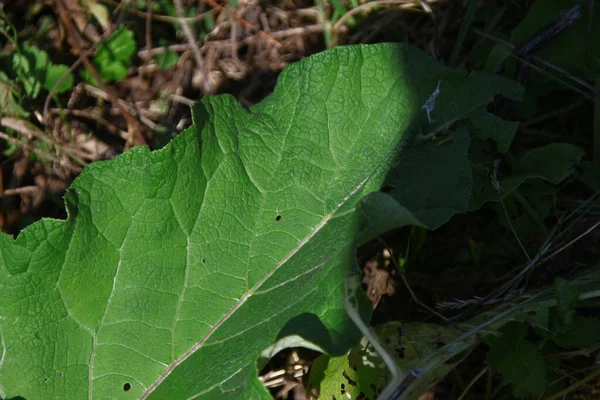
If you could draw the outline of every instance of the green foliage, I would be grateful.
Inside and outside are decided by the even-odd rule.
[[[390,379],[390,374],[380,356],[367,341],[363,340],[360,345],[353,347],[347,354],[337,357],[321,356],[316,362],[318,367],[311,372],[310,379],[310,385],[319,389],[320,398],[351,398],[375,399]],[[416,363],[442,346],[459,338],[463,333],[459,328],[426,323],[408,323],[390,322],[378,326],[373,330],[380,338],[385,338],[389,353],[393,356],[401,370],[407,371],[415,367]],[[461,362],[468,353],[468,351],[450,362],[441,365],[428,373],[426,378],[421,381],[419,385],[407,399],[418,399],[424,390],[440,381]],[[464,347],[468,350],[475,344],[475,340],[467,340]]]
[[[0,71],[10,79],[16,81],[22,88],[23,94],[31,98],[37,98],[43,88],[49,92],[62,77],[65,76],[61,84],[56,87],[54,91],[57,94],[63,93],[71,88],[73,84],[73,78],[66,65],[52,63],[47,53],[37,47],[24,45],[18,48],[14,52],[0,55]]]
[[[465,212],[472,194],[473,178],[468,158],[470,138],[466,129],[458,128],[451,137],[443,138],[423,143],[419,141],[402,156],[396,166],[388,175],[385,183],[393,189],[386,193],[380,192],[369,196],[362,204],[369,227],[364,230],[361,241],[365,242],[391,229],[406,225],[415,225],[435,229],[441,226],[455,214]],[[423,113],[415,123],[415,130],[419,132],[421,137],[430,137],[449,124],[455,121],[469,121],[474,124],[473,134],[501,141],[504,131],[516,128],[513,123],[503,124],[498,121],[496,131],[485,131],[484,126],[497,118],[487,112],[485,108],[497,93],[510,98],[519,99],[523,89],[514,82],[501,79],[490,74],[450,70],[427,84],[431,91],[427,99],[439,87],[431,114],[433,120],[428,118],[427,113]],[[423,71],[433,67],[423,65]]]
[[[511,384],[514,396],[518,398],[524,398],[530,395],[536,397],[542,394],[547,384],[544,361],[537,347],[526,339],[527,325],[518,323],[511,323],[501,330],[501,336],[494,338],[490,338],[486,340],[490,348],[487,358],[487,362],[492,369],[501,373],[505,384]]]
[[[562,359],[557,357],[544,357],[545,354],[554,354],[567,350],[581,350],[584,354],[594,350],[598,345],[600,334],[600,319],[593,317],[586,317],[577,313],[576,308],[582,290],[561,278],[556,278],[553,293],[555,307],[548,308],[547,302],[540,302],[536,308],[524,313],[522,317],[518,318],[501,329],[499,336],[489,335],[483,339],[490,347],[486,360],[492,370],[501,374],[505,385],[511,385],[515,398],[536,398],[543,394],[548,397],[562,388],[562,381],[555,374],[561,367]]]
[[[429,119],[421,106],[430,97],[436,81],[470,83],[464,72],[445,69],[414,47],[389,44],[338,48],[312,57],[285,69],[273,94],[247,112],[229,96],[207,97],[193,108],[195,124],[159,152],[137,147],[110,162],[92,164],[80,175],[67,193],[68,221],[44,220],[25,229],[16,240],[0,235],[0,313],[5,351],[1,369],[3,393],[32,399],[54,396],[77,399],[91,396],[101,398],[184,398],[197,395],[205,398],[268,397],[257,376],[257,359],[263,350],[284,339],[287,347],[307,342],[329,354],[342,354],[357,337],[341,305],[343,275],[355,262],[355,239],[358,233],[359,201],[380,188],[390,167],[415,142],[418,131],[427,134],[440,130],[442,122],[460,119],[444,106],[444,90],[433,113],[440,122],[422,124]],[[476,89],[479,99],[490,99],[496,89],[474,86],[469,91],[458,88],[454,95],[471,96]],[[103,51],[130,54],[129,41],[113,39]],[[464,158],[466,135],[456,140]],[[477,74],[478,82],[495,82],[491,76]],[[430,130],[414,130],[415,122]],[[467,113],[471,106],[457,109]]]
[[[363,208],[369,227],[363,231],[363,242],[391,229],[406,225],[414,225],[431,228],[439,227],[455,214],[465,212],[471,192],[472,180],[471,172],[467,159],[469,137],[465,129],[457,132],[450,138],[409,149],[388,176],[386,181],[393,189],[387,193],[379,192],[367,197],[363,203]]]
[[[106,41],[100,43],[93,62],[102,80],[107,82],[120,80],[126,76],[134,54],[137,49],[137,44],[133,32],[123,26],[119,26]],[[87,69],[82,72],[84,79],[92,83],[97,84]]]

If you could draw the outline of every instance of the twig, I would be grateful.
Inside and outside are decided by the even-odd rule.
[[[146,4],[147,13],[145,23],[145,31],[146,49],[150,49],[152,48],[151,27],[151,21],[153,13],[152,10],[152,0],[147,0],[147,6]]]
[[[54,114],[67,113],[75,116],[93,120],[101,124],[106,127],[109,132],[119,135],[122,139],[127,140],[127,132],[120,129],[115,125],[100,116],[95,114],[92,112],[86,110],[66,109],[54,108],[49,110],[49,113]]]
[[[193,17],[184,17],[182,18],[165,15],[157,14],[150,12],[145,12],[131,7],[127,7],[127,12],[140,17],[147,18],[150,14],[150,18],[157,21],[173,23],[180,23],[184,21],[188,23],[193,23],[200,22],[208,16],[215,13],[217,10],[211,10],[197,15]],[[122,4],[113,0],[100,0],[104,3],[117,8],[122,7]]]
[[[319,33],[328,28],[327,24],[314,24],[308,26],[291,28],[270,33],[271,36],[277,39],[284,39],[295,36],[315,33]],[[191,44],[173,44],[171,45],[158,47],[148,50],[140,50],[137,55],[144,60],[154,56],[168,51],[183,52],[189,51],[191,48]],[[223,40],[219,40],[207,41],[203,43],[203,48],[216,46],[218,47],[234,45],[230,39],[225,39]],[[248,37],[235,43],[239,44],[248,44],[254,40],[254,37]]]
[[[415,303],[425,309],[432,314],[447,322],[451,321],[449,319],[424,303],[419,299],[413,291],[405,275],[404,271],[400,267],[393,253],[392,253],[390,258],[392,263],[394,267],[398,272],[404,284],[412,298]],[[383,245],[389,249],[391,249],[382,238],[377,238]]]
[[[191,105],[195,104],[195,101],[183,96],[175,94],[169,94],[169,96],[170,100],[174,101],[174,102],[183,104],[189,106],[193,106]]]
[[[73,151],[62,146],[57,143],[52,139],[45,135],[32,124],[28,122],[15,118],[9,117],[0,118],[0,125],[16,131],[20,133],[29,139],[36,137],[39,139],[63,152],[74,161],[84,167],[88,164],[77,156]],[[78,168],[76,172],[80,172]]]
[[[195,36],[187,22],[181,20],[184,16],[184,12],[183,5],[181,0],[173,0],[178,18],[180,18],[180,25],[181,25],[185,36],[192,49],[196,63],[202,75],[203,79],[203,88],[204,94],[211,94],[213,91],[209,79],[208,72],[206,69],[205,63],[202,56],[199,48],[196,42]]]
[[[536,51],[553,38],[561,33],[579,19],[582,15],[581,9],[579,3],[569,9],[560,13],[556,18],[551,21],[530,38],[514,49],[516,55],[523,57]]]
[[[541,259],[539,263],[541,264],[547,261],[575,243],[582,238],[590,233],[600,225],[600,221],[598,221],[594,224],[584,232],[564,245],[562,246],[558,249],[542,259]]]
[[[596,88],[585,81],[577,77],[572,75],[565,70],[540,58],[537,56],[530,56],[525,59],[521,58],[513,52],[508,55],[516,58],[518,60],[527,63],[545,73],[551,78],[559,82],[584,96],[592,101],[595,101],[595,96],[600,92]],[[576,87],[553,76],[535,65],[534,62],[561,74],[576,83],[589,90],[592,93],[587,93]],[[506,41],[480,30],[474,27],[472,31],[487,39],[505,46],[512,50],[514,50],[516,46]]]
[[[270,35],[263,30],[257,27],[238,15],[234,12],[229,12],[233,19],[234,19],[238,22],[243,25],[248,29],[258,33],[262,37],[270,42],[278,48],[282,48],[282,44]],[[203,0],[203,2],[211,7],[216,9],[220,11],[226,11],[224,7],[217,3],[213,0]]]
[[[381,0],[366,3],[354,8],[342,16],[334,25],[331,30],[332,36],[336,34],[346,22],[348,19],[352,18],[355,14],[368,12],[374,9],[384,7],[396,7],[402,9],[411,9],[424,6],[417,0]],[[429,0],[428,3],[433,3],[440,0]]]
[[[47,158],[71,171],[72,172],[77,173],[81,172],[81,169],[73,166],[71,164],[63,162],[54,155],[50,153],[40,150],[26,142],[15,138],[3,132],[0,132],[0,138],[17,145],[27,150],[32,151],[42,158]]]
[[[0,193],[0,198],[2,197],[14,195],[31,194],[37,193],[41,190],[39,187],[35,186],[26,186],[22,187],[3,190],[5,191],[1,192]]]
[[[526,128],[535,124],[549,120],[557,117],[561,115],[570,113],[570,112],[579,107],[585,103],[581,98],[573,103],[565,106],[558,109],[553,110],[545,114],[527,121],[520,122],[519,125],[520,128]]]

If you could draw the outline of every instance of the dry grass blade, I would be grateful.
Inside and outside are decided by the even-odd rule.
[[[416,11],[420,8],[426,13],[431,12],[430,4],[440,0],[430,0],[425,3],[423,1],[415,0],[379,0],[362,4],[359,6],[352,9],[342,16],[333,26],[330,31],[332,39],[331,40],[331,47],[332,47],[338,44],[340,40],[339,35],[343,27],[349,19],[360,13],[368,13],[380,8],[397,8],[399,9]]]
[[[184,13],[183,5],[181,0],[173,0],[177,14],[180,19],[180,25],[192,50],[197,66],[203,77],[203,82],[202,82],[204,94],[213,94],[213,89],[210,83],[207,68],[195,39],[195,35],[192,31],[188,23],[182,20]]]

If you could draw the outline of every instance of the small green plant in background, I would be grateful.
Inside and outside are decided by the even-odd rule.
[[[108,82],[120,80],[127,76],[129,67],[131,66],[132,57],[137,49],[137,45],[132,31],[122,26],[121,26],[111,34],[104,42],[100,43],[96,52],[93,62],[102,80]],[[83,78],[92,83],[97,84],[87,69],[82,72]]]
[[[54,89],[54,94],[60,94],[72,88],[73,84],[73,76],[69,73],[66,65],[53,63],[46,52],[34,46],[23,44],[18,41],[15,29],[4,16],[4,14],[0,14],[0,32],[12,46],[12,51],[0,53],[0,99],[2,106],[1,113],[5,115],[28,116],[23,106],[23,98],[36,99],[43,90],[47,93]]]

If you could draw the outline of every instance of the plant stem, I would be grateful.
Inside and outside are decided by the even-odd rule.
[[[549,237],[550,233],[548,229],[540,218],[538,214],[533,208],[529,202],[524,196],[520,194],[518,190],[515,190],[512,194],[518,202],[523,208],[527,214],[538,226],[542,231],[545,237]]]
[[[564,396],[582,386],[591,380],[600,375],[600,369],[596,370],[584,378],[580,380],[575,382],[571,385],[565,389],[553,395],[546,398],[545,400],[555,400],[563,398]]]
[[[462,400],[466,395],[470,389],[483,375],[489,371],[489,366],[487,366],[481,370],[469,383],[457,400]]]

